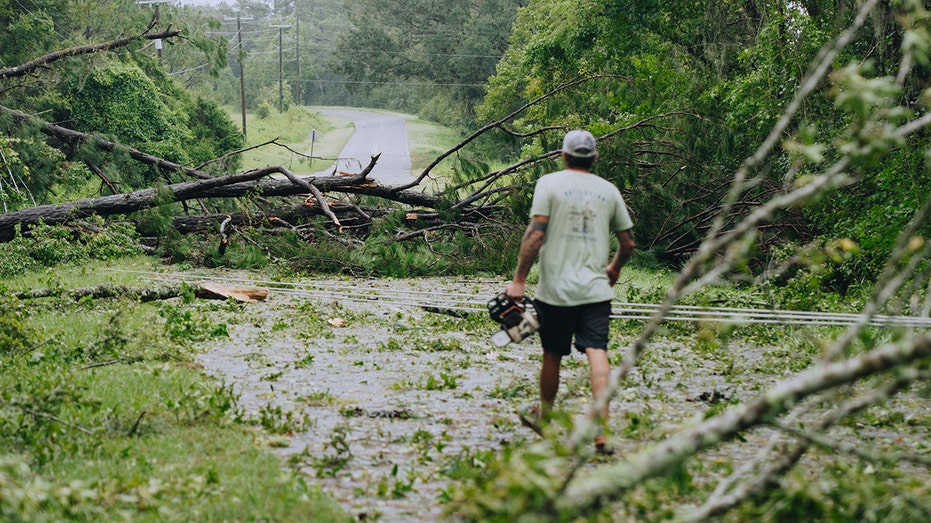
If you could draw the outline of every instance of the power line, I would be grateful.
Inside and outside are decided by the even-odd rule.
[[[485,87],[486,83],[449,83],[427,82],[409,82],[387,81],[363,81],[341,80],[311,80],[310,83],[345,84],[374,85],[387,85],[410,86],[414,86],[431,87],[435,86],[454,87]]]
[[[289,24],[278,24],[269,26],[278,29],[278,44],[279,68],[279,110],[283,110],[283,48],[282,31],[283,29],[293,27]]]
[[[510,31],[494,32],[475,30],[450,29],[445,31],[402,31],[404,35],[416,37],[447,36],[450,38],[456,38],[468,35],[473,35],[487,37],[491,36],[496,37],[508,37],[512,34]],[[371,28],[363,27],[356,27],[349,23],[323,22],[319,22],[311,25],[316,29],[327,28],[331,28],[341,31],[345,31],[349,29],[354,29],[361,32],[369,31]],[[267,22],[267,19],[251,19],[247,22],[244,18],[242,26],[248,26],[260,28]],[[267,33],[259,29],[245,30],[245,34]]]
[[[382,49],[362,48],[343,48],[343,50],[360,55],[384,54],[410,56],[436,57],[457,58],[484,58],[501,59],[503,55],[499,54],[480,54],[458,53],[431,53],[419,51],[390,51]],[[252,45],[253,48],[262,47],[257,44],[275,44],[277,37],[269,37],[261,39],[255,39],[245,43]],[[327,52],[334,52],[336,48],[331,46],[304,46],[300,49]],[[270,54],[278,51],[250,51],[250,54],[258,54],[256,53]],[[227,39],[230,44],[234,44],[234,39]]]
[[[199,65],[182,70],[179,71],[175,71],[168,73],[168,76],[178,76],[192,72],[201,69],[210,65],[210,64],[206,62]]]
[[[412,56],[416,56],[428,58],[484,58],[500,60],[502,56],[486,55],[451,54],[411,53],[380,51],[370,52],[368,52],[349,55],[350,58],[356,58],[367,55],[369,56],[378,54],[389,55]],[[274,54],[278,54],[278,50],[246,50],[246,54],[250,56],[261,56]],[[285,56],[293,57],[292,50],[285,50]],[[234,46],[231,51],[236,49]]]
[[[487,301],[490,297],[464,293],[442,292],[432,289],[423,291],[395,289],[336,283],[291,283],[285,282],[188,275],[175,276],[152,272],[115,270],[121,272],[143,275],[148,280],[162,282],[183,280],[212,281],[233,285],[263,287],[280,293],[303,297],[323,299],[340,299],[359,302],[379,301],[386,304],[441,309],[473,313],[487,313]],[[767,324],[844,326],[855,325],[865,320],[861,314],[845,313],[723,307],[709,307],[678,305],[672,307],[664,317],[665,321],[710,322],[734,324]],[[613,300],[611,318],[622,319],[649,320],[660,308],[659,304],[630,303]],[[911,316],[874,315],[867,323],[872,326],[884,327],[931,328],[931,318]]]
[[[290,83],[299,81],[303,83],[314,84],[331,84],[338,85],[342,84],[359,85],[387,85],[417,87],[485,87],[487,83],[462,83],[450,82],[442,83],[438,82],[400,81],[384,81],[344,80],[305,78],[298,78],[291,76],[284,76],[283,80]],[[204,67],[208,64],[201,65],[171,74],[171,76],[176,76],[196,70]]]
[[[29,10],[26,6],[24,6],[20,0],[16,0],[17,5],[24,11],[34,18],[38,18],[33,11]],[[57,28],[53,25],[53,33],[63,42],[67,41],[67,38],[59,32]],[[37,4],[36,0],[30,0],[32,4],[36,10],[44,11],[42,7]]]
[[[244,62],[242,53],[237,53],[240,71],[239,77],[240,81],[241,106],[242,118],[242,128],[243,138],[246,139],[247,128],[246,105],[245,85],[244,74]],[[251,17],[243,19],[238,11],[235,18],[237,26],[237,32],[238,48],[242,50],[242,27],[241,25],[243,20],[251,20]]]

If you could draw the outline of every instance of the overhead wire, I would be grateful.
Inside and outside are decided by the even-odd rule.
[[[371,285],[347,284],[329,281],[316,283],[296,283],[211,276],[181,275],[139,271],[119,271],[134,273],[154,282],[173,282],[184,281],[213,282],[229,285],[258,287],[292,296],[325,300],[340,300],[365,303],[376,301],[384,304],[469,313],[487,313],[487,303],[490,298],[462,292],[442,292],[435,289],[425,290],[391,288],[375,284]],[[812,325],[829,326],[849,326],[863,321],[862,314],[848,313],[681,305],[675,305],[664,316],[664,321],[722,323],[742,325],[753,324]],[[613,300],[611,319],[648,320],[660,309],[659,304],[637,303]],[[931,317],[888,315],[875,315],[866,323],[879,327],[931,328]]]

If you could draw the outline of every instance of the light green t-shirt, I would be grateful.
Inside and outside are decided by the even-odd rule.
[[[611,183],[595,174],[571,170],[563,170],[542,176],[536,183],[530,216],[547,216],[549,219],[543,245],[539,254],[540,278],[535,297],[547,304],[559,306],[572,306],[611,300],[614,296],[606,272],[606,267],[613,253],[610,249],[610,239],[615,232],[632,228],[633,224],[619,190]]]

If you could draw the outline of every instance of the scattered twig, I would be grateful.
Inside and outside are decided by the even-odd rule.
[[[720,482],[714,491],[700,507],[690,507],[680,510],[675,523],[698,523],[725,512],[753,494],[760,491],[777,478],[791,469],[807,451],[813,440],[804,436],[792,450],[773,452],[777,440],[775,436],[768,446],[760,454],[756,461],[747,463],[745,467]],[[876,389],[870,391],[840,405],[812,426],[812,433],[821,432],[841,420],[890,397],[909,384],[929,377],[927,372],[922,373],[911,369],[901,373],[893,380]],[[754,465],[762,465],[762,470],[753,477],[748,478],[742,473]]]
[[[147,411],[143,409],[139,414],[129,431],[128,430],[127,436],[132,437],[137,433],[140,423]]]
[[[19,405],[19,407],[23,412],[35,417],[46,418],[74,429],[89,435],[93,434],[92,430],[87,429],[63,419],[47,413],[35,410],[25,406]]]
[[[551,131],[559,130],[563,131],[567,130],[565,126],[550,126],[542,127],[526,133],[521,133],[511,130],[507,126],[502,124],[497,127],[510,136],[524,139],[533,137]]]
[[[433,306],[422,306],[421,308],[426,311],[432,313],[445,315],[461,319],[466,319],[470,317],[472,313],[450,309]]]
[[[877,463],[895,463],[906,461],[922,465],[926,467],[931,467],[931,459],[912,453],[903,452],[889,453],[874,452],[861,445],[852,445],[832,440],[813,431],[804,431],[773,421],[770,425],[785,433],[809,442],[832,452],[844,453],[855,456],[866,461]]]
[[[124,363],[132,363],[140,360],[137,358],[118,358],[118,359],[88,364],[81,367],[82,370],[90,369],[95,368],[112,365]]]
[[[330,209],[323,195],[320,191],[313,183],[313,178],[307,179],[298,177],[282,166],[279,171],[286,176],[286,178],[296,185],[303,188],[312,194],[316,200],[324,214],[328,216],[340,231],[342,226],[339,220],[336,216]]]
[[[697,452],[717,444],[745,430],[783,413],[800,399],[843,385],[864,377],[877,374],[918,361],[931,355],[931,335],[924,335],[902,343],[885,345],[841,362],[825,362],[810,368],[791,379],[780,383],[756,398],[680,431],[651,447],[620,462],[604,466],[570,484],[565,493],[557,502],[564,510],[582,511],[597,507],[602,500],[616,497],[649,478],[661,475]]]
[[[472,226],[456,223],[445,223],[437,225],[426,227],[408,233],[398,234],[386,240],[385,244],[409,240],[413,238],[420,237],[426,238],[426,234],[429,232],[446,229],[457,229],[464,230],[473,228]]]
[[[85,161],[85,163],[90,169],[110,190],[112,194],[118,194],[119,192],[113,183],[94,162],[89,161]]]

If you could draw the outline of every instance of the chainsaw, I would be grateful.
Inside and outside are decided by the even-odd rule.
[[[511,342],[519,342],[528,337],[538,330],[541,324],[541,319],[539,311],[534,305],[534,301],[530,298],[525,296],[520,300],[515,300],[503,292],[487,302],[490,318],[501,325],[501,330],[491,336],[491,340],[494,345],[500,347],[504,346]]]

